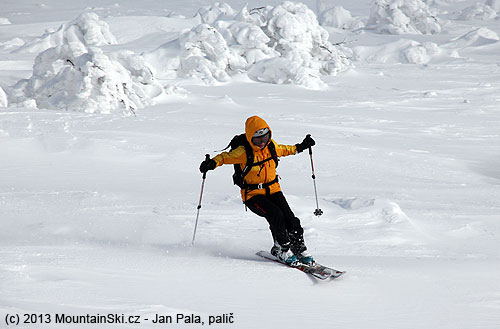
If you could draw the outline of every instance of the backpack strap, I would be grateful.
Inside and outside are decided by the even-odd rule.
[[[256,184],[250,184],[244,183],[244,185],[245,189],[250,190],[248,191],[259,189],[266,189],[270,186],[278,182],[279,181],[279,177],[277,175],[276,178],[272,181],[266,183]]]
[[[259,165],[259,163],[254,163],[253,160],[254,160],[253,151],[247,140],[246,143],[243,144],[245,148],[247,159],[246,163],[241,175],[244,181],[244,178],[249,172],[253,166]]]
[[[269,144],[268,145],[269,151],[270,149],[271,157],[275,162],[276,167],[278,167],[279,163],[279,160],[277,155],[275,143],[271,140]]]
[[[244,133],[239,135],[234,136],[229,145],[231,148],[231,150],[235,149],[240,146],[244,146],[247,159],[246,160],[245,166],[242,170],[240,164],[234,164],[233,183],[243,189],[244,181],[244,177],[246,176],[253,166],[253,151],[249,143],[246,138],[246,136]]]

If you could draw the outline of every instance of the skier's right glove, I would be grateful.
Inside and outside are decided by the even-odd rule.
[[[205,173],[210,170],[214,170],[216,168],[217,164],[215,160],[211,159],[206,159],[208,160],[204,160],[200,165],[199,169],[201,173]]]

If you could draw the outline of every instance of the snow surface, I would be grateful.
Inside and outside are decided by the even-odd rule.
[[[94,315],[121,314],[151,319],[158,315],[198,315],[206,324],[97,324],[20,324],[20,328],[206,328],[210,316],[232,315],[233,323],[212,325],[219,328],[492,328],[500,327],[500,133],[499,1],[351,1],[262,2],[237,0],[216,4],[205,0],[135,1],[125,0],[120,2],[47,0],[42,3],[4,0],[0,21],[0,322],[3,328],[11,315],[38,314]],[[214,156],[235,134],[243,132],[245,118],[259,114],[271,125],[277,142],[294,145],[309,133],[315,138],[314,159],[322,217],[314,217],[315,203],[309,156],[305,153],[281,160],[279,171],[286,197],[305,228],[306,245],[318,261],[349,272],[333,282],[317,282],[302,273],[261,259],[254,252],[269,249],[272,242],[265,220],[245,211],[231,177],[231,165],[207,174],[195,245],[191,244],[202,179],[197,167],[207,153]]]

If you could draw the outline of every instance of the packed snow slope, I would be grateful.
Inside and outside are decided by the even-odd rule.
[[[71,1],[49,0],[43,2],[2,0],[0,18],[0,321],[2,328],[19,318],[21,328],[154,328],[165,326],[184,328],[409,328],[498,328],[500,324],[500,109],[500,1],[485,2],[440,0],[312,1],[297,3],[274,1],[236,0],[216,5],[208,1]],[[285,144],[297,144],[309,133],[316,141],[313,155],[322,217],[314,217],[315,199],[308,152],[281,159],[279,169],[282,189],[305,229],[306,243],[317,261],[348,272],[336,281],[319,282],[302,273],[259,258],[254,252],[271,248],[272,240],[265,221],[245,209],[231,180],[232,166],[221,167],[207,174],[195,243],[191,245],[201,185],[200,161],[227,146],[232,136],[243,132],[246,117],[260,115],[272,126],[275,141]],[[99,314],[123,321],[139,320],[143,323],[77,323],[78,319],[97,319]],[[152,322],[157,316],[173,322],[165,324]]]

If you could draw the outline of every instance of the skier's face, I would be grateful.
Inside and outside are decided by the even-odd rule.
[[[270,132],[268,132],[268,133],[262,136],[252,138],[252,143],[262,149],[266,146],[270,138]]]

